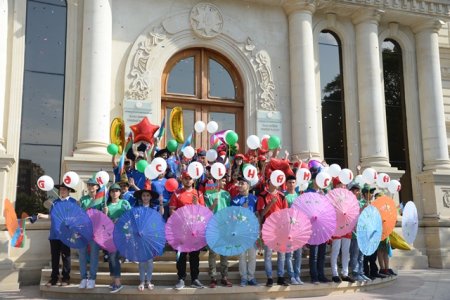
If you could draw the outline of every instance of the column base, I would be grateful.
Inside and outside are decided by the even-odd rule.
[[[440,170],[438,169],[450,170],[450,161],[448,160],[436,160],[438,161],[434,161],[428,162],[426,161],[425,160],[423,169],[424,171],[429,170]]]
[[[445,169],[443,170],[428,170],[418,174],[418,180],[421,186],[422,194],[421,201],[423,201],[422,205],[423,209],[423,217],[426,218],[439,219],[450,218],[450,170]]]
[[[76,149],[74,153],[77,154],[98,155],[108,155],[107,150],[107,148],[108,144],[100,142],[92,141],[87,141],[85,142],[78,142],[76,145]]]
[[[435,268],[450,268],[450,256],[448,256],[450,249],[450,240],[447,238],[450,234],[450,221],[446,220],[442,220],[426,218],[424,219],[425,229],[425,237],[427,249],[427,254],[429,262],[429,266]]]
[[[370,167],[374,168],[378,171],[381,168],[390,168],[391,166],[387,157],[381,156],[372,156],[368,157],[362,157],[361,160],[361,166],[363,169],[366,168]]]

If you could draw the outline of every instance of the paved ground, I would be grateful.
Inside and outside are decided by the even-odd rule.
[[[439,269],[428,269],[426,270],[411,270],[399,271],[399,276],[397,280],[394,284],[387,287],[369,291],[336,295],[332,295],[324,297],[304,298],[297,299],[310,299],[319,300],[323,299],[332,300],[355,300],[366,299],[379,300],[383,299],[402,300],[450,300],[450,269],[443,270]],[[26,299],[30,300],[41,299],[39,288],[38,286],[28,286],[22,288],[20,292],[0,292],[0,299]]]

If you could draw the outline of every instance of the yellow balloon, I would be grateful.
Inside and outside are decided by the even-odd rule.
[[[184,138],[183,117],[183,113],[182,108],[177,106],[173,108],[171,112],[169,121],[171,134],[172,134],[173,138],[180,144],[184,143]]]
[[[390,234],[389,239],[389,240],[393,249],[406,250],[411,250],[411,248],[407,242],[403,239],[403,237],[394,231]]]
[[[125,143],[125,122],[120,118],[114,118],[112,122],[111,121],[110,132],[110,142],[117,145],[119,150],[118,153],[121,154]]]

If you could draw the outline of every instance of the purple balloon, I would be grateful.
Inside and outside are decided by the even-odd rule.
[[[317,169],[321,169],[323,166],[319,161],[315,160],[310,160],[308,163],[308,168],[310,169],[314,168]]]

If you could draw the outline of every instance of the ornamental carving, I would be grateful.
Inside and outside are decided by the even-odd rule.
[[[443,206],[447,208],[450,208],[450,190],[445,190],[443,197]]]
[[[193,30],[195,34],[202,38],[208,39],[213,38],[220,34],[223,28],[223,18],[221,13],[217,7],[211,4],[207,3],[200,3],[195,5],[190,14],[190,23]]]

